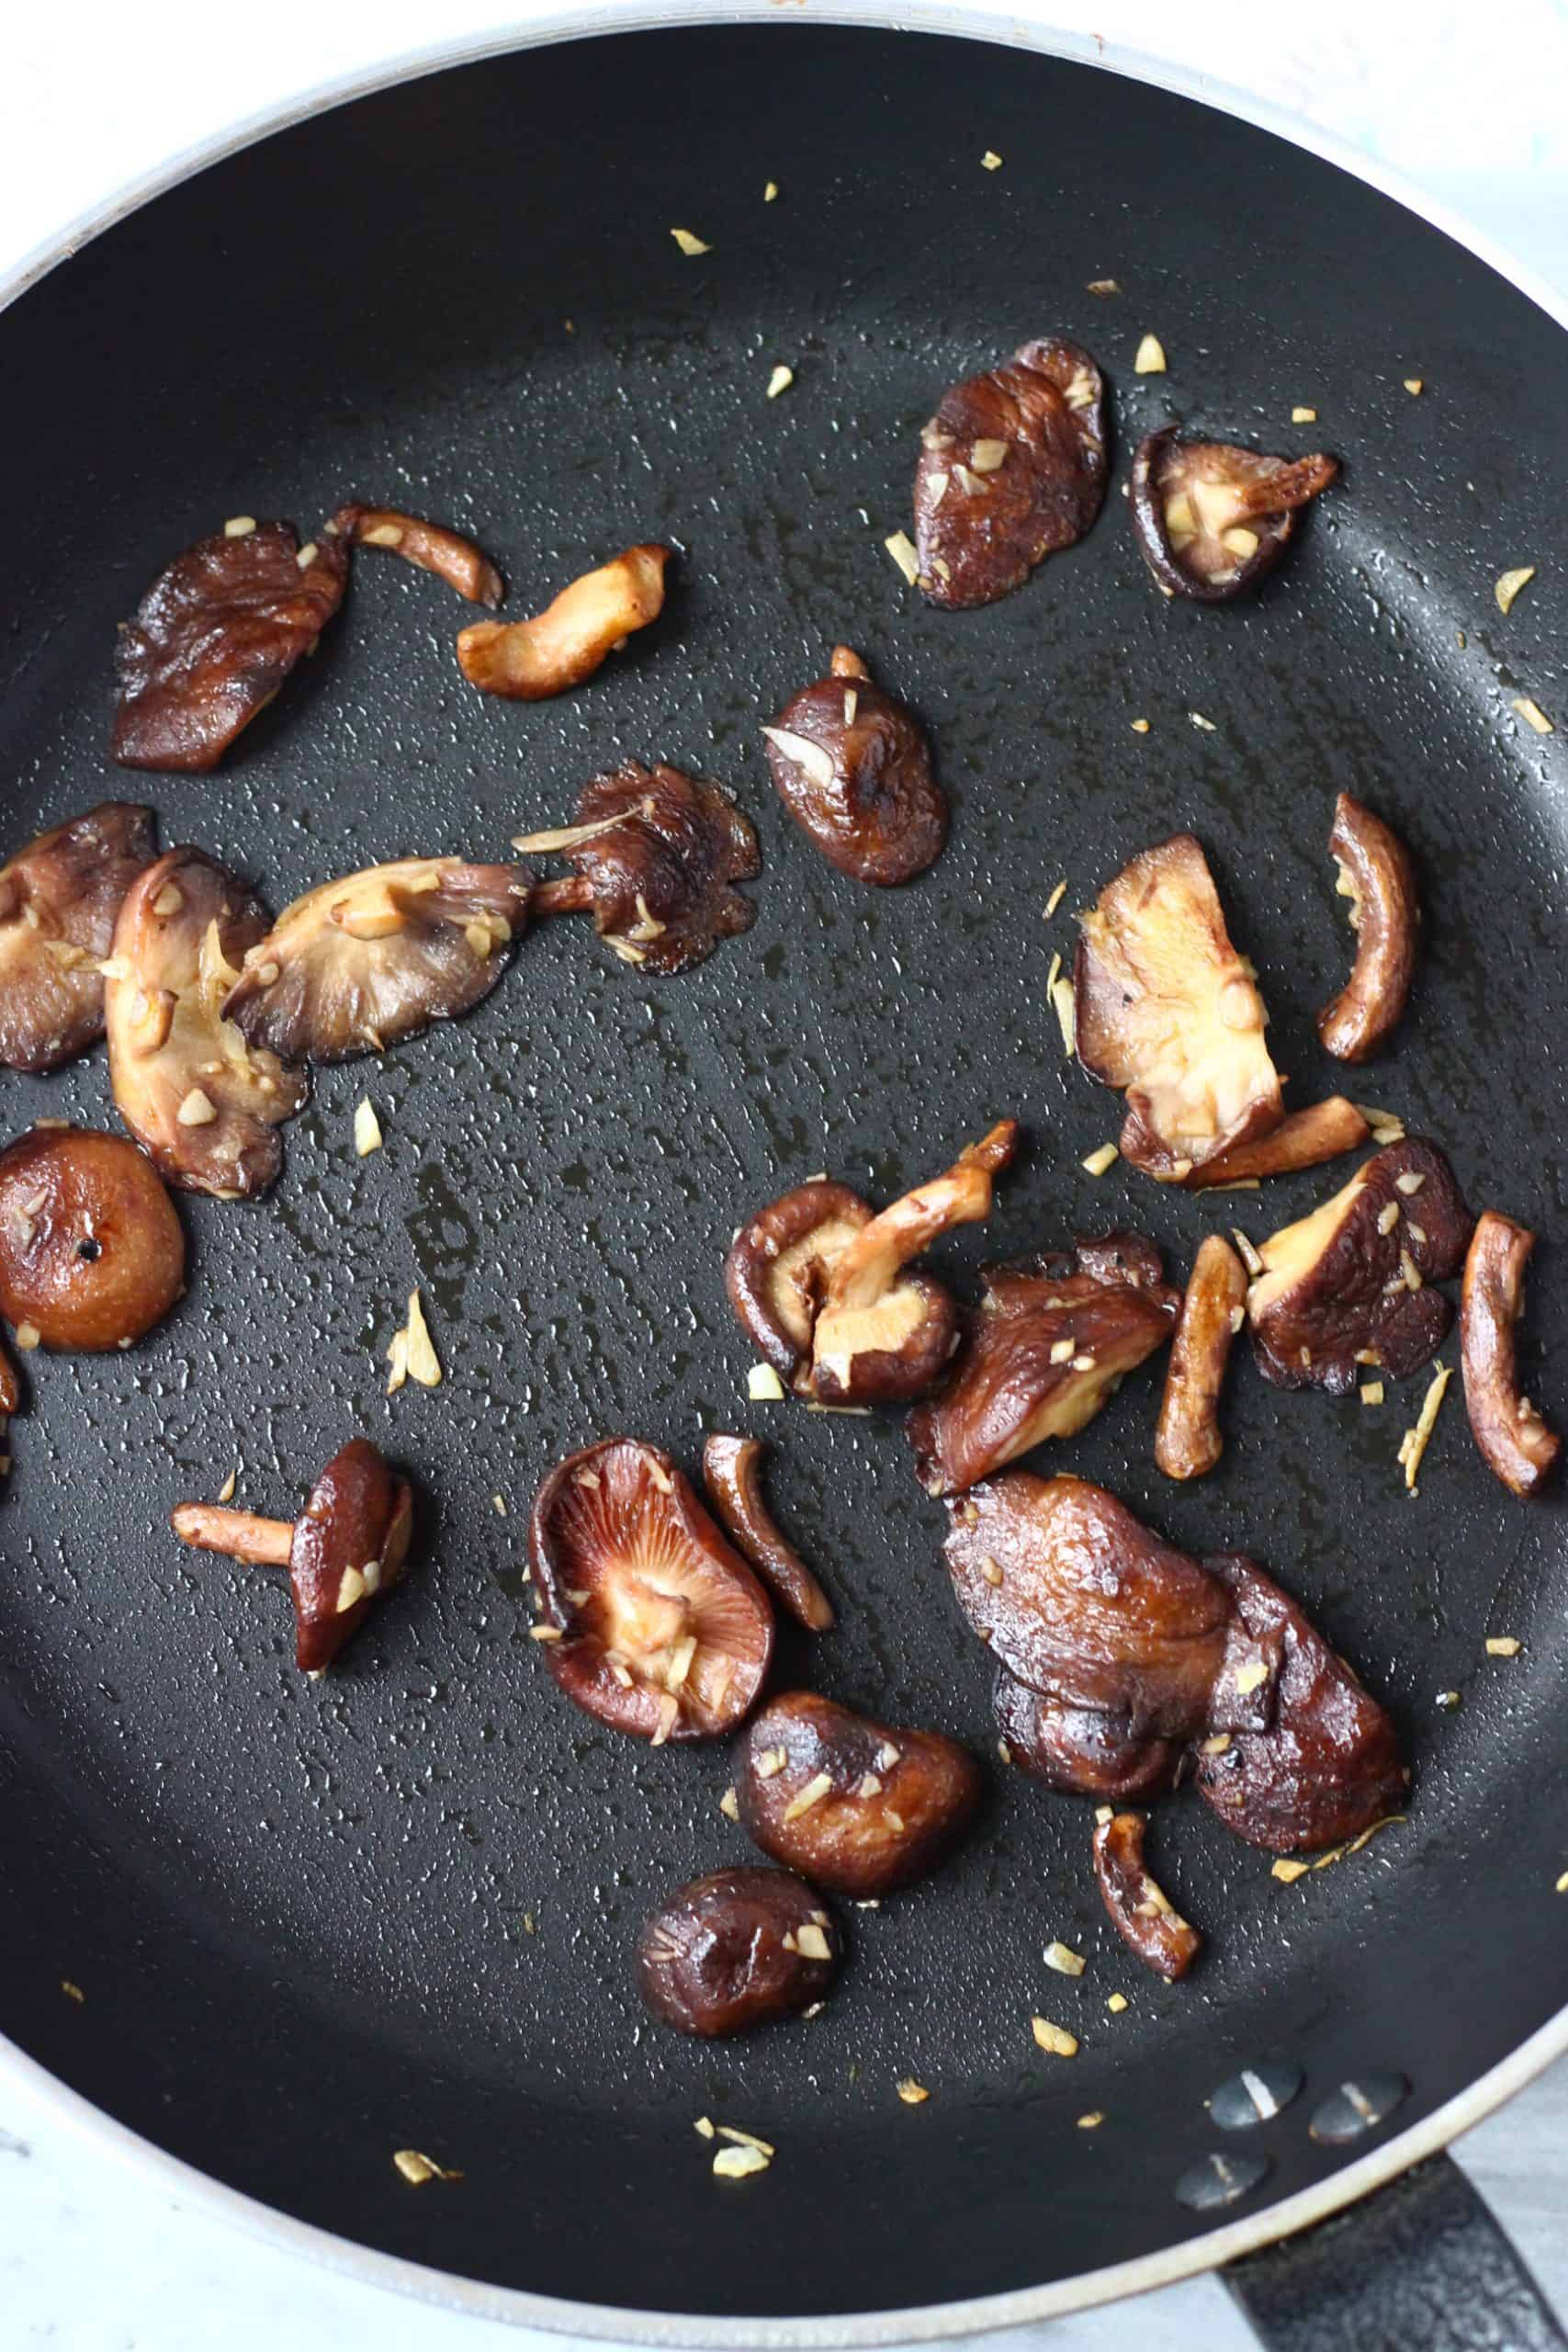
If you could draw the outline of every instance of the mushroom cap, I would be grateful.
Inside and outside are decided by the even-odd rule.
[[[837,1927],[811,1887],[788,1871],[752,1866],[711,1872],[674,1890],[647,1921],[638,1943],[638,1986],[645,2003],[662,2021],[683,2032],[705,2038],[725,2037],[797,2012],[825,1996],[837,1973],[842,1951]],[[799,1948],[799,1932],[817,1928],[826,1958]]]
[[[1322,454],[1293,460],[1251,451],[1235,445],[1181,437],[1179,427],[1168,426],[1146,435],[1134,454],[1129,497],[1134,537],[1153,576],[1169,594],[1208,603],[1227,601],[1256,587],[1278,561],[1294,532],[1297,512],[1337,477],[1337,461]]]
[[[196,848],[171,849],[131,884],[120,909],[106,977],[105,1013],[114,1098],[124,1122],[170,1182],[222,1198],[250,1197],[265,1190],[278,1173],[283,1154],[276,1126],[299,1111],[308,1094],[308,1079],[264,1049],[254,1049],[221,1011],[245,951],[265,933],[270,921],[265,905],[234,875]]]
[[[774,726],[763,729],[773,784],[791,816],[833,865],[852,877],[879,887],[901,886],[930,866],[943,846],[948,828],[948,806],[933,775],[927,735],[904,705],[867,677],[840,672],[805,687],[786,704]]]
[[[526,922],[533,878],[525,865],[474,865],[454,857],[404,859],[321,884],[287,907],[266,935],[249,947],[222,1012],[252,1046],[290,1060],[337,1061],[395,1044],[431,1024],[467,1012],[494,988]]]
[[[726,1289],[738,1320],[763,1359],[786,1381],[795,1382],[810,1363],[813,1333],[832,1264],[874,1216],[869,1205],[846,1186],[818,1178],[792,1189],[748,1219],[737,1233],[725,1261]]]
[[[1128,1714],[1082,1707],[1035,1690],[999,1666],[992,1699],[995,1718],[1010,1763],[1050,1788],[1115,1803],[1145,1800],[1173,1786],[1183,1752],[1181,1741],[1137,1731]]]
[[[872,1897],[912,1883],[929,1873],[954,1846],[976,1812],[984,1785],[980,1769],[966,1748],[940,1733],[888,1725],[812,1691],[795,1690],[773,1698],[748,1728],[736,1788],[742,1824],[761,1850],[820,1884],[851,1896]]]
[[[412,1532],[412,1491],[407,1481],[397,1476],[370,1441],[359,1436],[346,1443],[323,1469],[296,1525],[290,1552],[289,1577],[297,1620],[297,1664],[311,1675],[324,1669],[360,1624],[374,1602],[402,1576]]]
[[[133,622],[122,625],[117,652],[118,691],[111,754],[121,766],[202,773],[215,767],[237,735],[277,692],[299,660],[311,650],[342,600],[348,575],[347,542],[326,535],[301,550],[291,526],[271,521],[233,536],[222,530],[197,542],[174,560],[145,593]]]
[[[0,868],[0,1064],[34,1074],[52,1070],[85,1051],[104,1033],[103,980],[97,965],[108,955],[118,909],[132,880],[156,855],[156,820],[151,808],[107,800],[32,841]]]
[[[761,1582],[727,1541],[677,1464],[663,1451],[640,1440],[616,1437],[600,1441],[559,1463],[538,1489],[530,1524],[529,1556],[545,1623],[562,1637],[544,1645],[550,1671],[570,1699],[604,1723],[659,1744],[718,1736],[736,1727],[755,1702],[772,1658],[773,1611]]]
[[[135,1145],[116,1135],[63,1126],[33,1129],[0,1149],[0,1311],[12,1325],[31,1324],[49,1349],[99,1351],[121,1348],[140,1339],[167,1314],[183,1288],[186,1257],[183,1231],[174,1204],[156,1169]]]
[[[705,961],[721,941],[749,929],[756,910],[732,885],[760,873],[761,861],[755,831],[720,786],[691,777],[662,762],[650,770],[630,762],[587,783],[579,800],[577,822],[587,825],[626,812],[625,823],[567,853],[569,863],[592,884],[595,930],[623,959],[669,976]]]
[[[1055,337],[1027,342],[1008,362],[950,388],[923,431],[914,488],[919,584],[930,603],[954,609],[987,604],[1018,588],[1045,556],[1075,544],[1091,526],[1103,503],[1108,472],[1101,375],[1095,362],[1080,346]]]

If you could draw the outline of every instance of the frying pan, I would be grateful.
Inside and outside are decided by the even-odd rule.
[[[1273,2341],[1562,2341],[1460,2174],[1432,2153],[1567,2046],[1565,1537],[1560,1503],[1517,1504],[1487,1475],[1450,1400],[1411,1500],[1393,1460],[1419,1385],[1376,1412],[1235,1379],[1223,1468],[1179,1491],[1151,1466],[1152,1380],[1140,1376],[1060,1459],[1194,1550],[1245,1549],[1289,1588],[1397,1714],[1416,1770],[1409,1820],[1293,1886],[1179,1799],[1156,1815],[1157,1870],[1210,1937],[1201,1969],[1177,1988],[1139,1975],[1098,1910],[1084,1807],[997,1771],[981,1830],[925,1889],[848,1918],[855,1962],[818,2019],[728,2047],[688,2046],[642,2016],[628,1960],[642,1914],[672,1882],[742,1856],[720,1750],[649,1751],[564,1703],[528,1640],[521,1529],[534,1486],[564,1451],[624,1426],[693,1457],[706,1427],[773,1437],[775,1505],[840,1602],[831,1636],[784,1649],[782,1676],[990,1748],[986,1657],[961,1627],[897,1423],[752,1407],[717,1269],[741,1214],[822,1166],[886,1199],[1008,1111],[1033,1139],[991,1223],[938,1259],[962,1287],[982,1260],[1135,1221],[1183,1268],[1216,1205],[1079,1170],[1118,1108],[1063,1060],[1044,997],[1055,881],[1080,905],[1130,853],[1190,825],[1263,978],[1298,1102],[1332,1087],[1311,1023],[1348,957],[1325,844],[1335,790],[1364,793],[1412,843],[1427,910],[1417,1002],[1368,1093],[1446,1145],[1471,1201],[1562,1231],[1568,775],[1511,699],[1564,713],[1562,330],[1501,275],[1381,192],[1271,135],[1114,73],[975,41],[789,20],[647,31],[494,57],[381,91],[232,154],[101,234],[0,321],[7,424],[3,742],[10,841],[128,785],[105,759],[113,627],[171,554],[235,511],[315,524],[346,495],[407,504],[473,530],[507,571],[517,612],[633,538],[682,547],[667,616],[583,691],[527,709],[474,695],[451,658],[462,613],[427,576],[366,558],[341,621],[214,777],[144,779],[168,841],[196,839],[281,901],[339,870],[410,851],[501,854],[513,830],[563,820],[584,776],[623,756],[664,756],[731,785],[763,836],[755,928],[679,982],[645,980],[557,922],[473,1017],[378,1063],[323,1071],[264,1205],[188,1202],[190,1295],[147,1345],[113,1360],[36,1359],[0,1532],[0,2015],[16,2053],[146,2162],[194,2168],[225,2209],[333,2261],[476,2311],[642,2342],[883,2343],[1044,2316],[1316,2232],[1230,2273]],[[989,610],[925,610],[881,547],[907,520],[915,434],[943,385],[1049,330],[1086,341],[1113,379],[1119,454],[1167,416],[1278,449],[1328,445],[1346,469],[1289,561],[1245,607],[1169,605],[1143,572],[1116,493],[1089,539]],[[874,895],[832,875],[772,799],[756,729],[845,637],[929,722],[955,814],[951,847],[914,888]],[[419,1492],[419,1566],[320,1686],[294,1673],[288,1601],[255,1573],[177,1552],[165,1514],[240,1467],[243,1501],[288,1512],[353,1427],[407,1463]],[[1529,1388],[1568,1408],[1568,1297],[1549,1238],[1534,1278]],[[113,1120],[101,1055],[51,1080],[5,1080],[5,1119]],[[447,1371],[440,1390],[384,1396],[381,1352],[417,1281]],[[727,2187],[692,2126],[705,2113],[774,2143],[767,2174]],[[1221,1210],[1260,1234],[1328,1189],[1321,1171]],[[1228,2132],[1219,2088],[1246,2071],[1276,2113]],[[412,2191],[389,2160],[411,2145],[464,2175]],[[1076,2061],[1043,2060],[1028,2022],[1043,2011],[1081,2036]],[[370,1093],[388,1148],[356,1160],[351,1112]],[[1530,560],[1541,572],[1505,621],[1492,579]],[[1089,1956],[1076,1983],[1043,1967],[1055,1937]],[[1145,330],[1167,345],[1168,376],[1132,371]]]

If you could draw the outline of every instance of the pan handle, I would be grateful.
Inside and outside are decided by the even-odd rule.
[[[1506,2352],[1562,2352],[1568,2340],[1527,2267],[1459,2165],[1439,2153],[1338,2215],[1228,2266],[1220,2275],[1269,2352],[1472,2352],[1480,2346],[1506,2346]]]

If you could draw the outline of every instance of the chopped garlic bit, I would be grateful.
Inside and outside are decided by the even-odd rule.
[[[1188,715],[1193,726],[1202,731],[1217,731],[1216,724],[1196,710],[1190,710]]]
[[[1066,892],[1067,883],[1064,877],[1054,888],[1046,903],[1044,912],[1047,920],[1053,917]]]
[[[1066,1057],[1070,1059],[1076,1052],[1076,994],[1073,982],[1065,977],[1057,977],[1050,982],[1049,996],[1058,1021]]]
[[[1506,571],[1495,580],[1494,593],[1497,606],[1506,615],[1521,591],[1536,575],[1536,566],[1529,565]]]
[[[783,1399],[785,1393],[778,1373],[770,1364],[763,1363],[751,1366],[748,1375],[748,1390],[752,1401],[778,1401]]]
[[[739,1822],[739,1813],[738,1792],[733,1785],[725,1790],[718,1807],[725,1817],[732,1822]]]
[[[717,2151],[713,2157],[712,2171],[716,2177],[728,2179],[740,2179],[765,2170],[771,2162],[771,2156],[757,2147],[750,2145],[728,2145]]]
[[[1555,1883],[1555,1891],[1561,1894],[1568,1894],[1568,1870],[1558,1877]]]
[[[1397,1457],[1404,1469],[1405,1487],[1414,1497],[1419,1491],[1416,1482],[1418,1470],[1431,1436],[1441,1403],[1451,1376],[1451,1369],[1438,1363],[1423,1400],[1416,1424],[1402,1440]]]
[[[386,1392],[391,1395],[402,1387],[408,1377],[429,1389],[440,1385],[443,1375],[423,1313],[420,1292],[417,1288],[409,1295],[407,1325],[395,1331],[386,1357],[390,1369]]]
[[[1522,1645],[1519,1638],[1511,1636],[1495,1636],[1486,1638],[1485,1651],[1490,1656],[1510,1658],[1518,1655]]]
[[[1081,2130],[1095,2130],[1105,2120],[1103,2111],[1094,2110],[1080,2116],[1077,2120],[1077,2128]]]
[[[464,2177],[462,2171],[445,2167],[422,2152],[412,2149],[402,2149],[395,2152],[392,2161],[404,2180],[414,2186],[423,2185],[434,2178],[451,2183]]]
[[[695,2120],[694,2128],[700,2136],[710,2141],[716,2136],[715,2126],[709,2118],[705,2115]]]
[[[1118,1146],[1107,1142],[1085,1157],[1080,1163],[1085,1171],[1097,1178],[1105,1175],[1119,1158]]]
[[[988,149],[983,153],[981,160],[982,167],[993,172],[1002,167],[1003,161],[1002,156],[994,150]]]
[[[1147,734],[1150,730],[1150,721],[1145,718],[1139,718],[1131,722],[1132,729],[1142,734]]]
[[[1532,697],[1519,696],[1512,699],[1512,708],[1539,735],[1545,736],[1555,732],[1554,723]]]
[[[374,1106],[368,1098],[361,1098],[355,1108],[354,1119],[354,1137],[356,1155],[363,1158],[380,1148],[384,1140],[381,1127]]]
[[[1126,1996],[1119,1992],[1109,1996],[1106,2005],[1108,2011],[1113,2014],[1122,2014],[1127,2008],[1129,2004]]]
[[[1035,2016],[1031,2020],[1032,2035],[1036,2043],[1043,2051],[1065,2058],[1072,2058],[1077,2054],[1079,2047],[1078,2039],[1069,2031],[1041,2017]]]
[[[1403,379],[1404,390],[1413,396],[1419,396],[1424,389],[1424,379],[1420,378],[1409,378]]]
[[[779,187],[776,182],[771,179],[765,184],[763,195],[763,201],[769,203],[775,201],[779,194]]]
[[[1166,372],[1168,364],[1165,350],[1158,338],[1151,333],[1146,333],[1140,342],[1134,360],[1134,371],[1140,375]]]
[[[1117,294],[1120,290],[1118,282],[1113,278],[1105,278],[1089,282],[1085,290],[1099,297],[1108,297]]]
[[[1381,1406],[1385,1400],[1385,1385],[1381,1379],[1361,1384],[1359,1391],[1362,1406],[1368,1408]]]
[[[897,2096],[904,2104],[918,2105],[929,2099],[930,2093],[917,2079],[909,2077],[899,2081],[897,2086]]]
[[[767,388],[767,396],[770,400],[777,398],[795,382],[794,369],[783,362],[773,366]]]
[[[218,1491],[216,1500],[221,1504],[227,1504],[231,1501],[237,1489],[238,1476],[238,1469],[231,1470]]]
[[[1307,1873],[1311,1866],[1304,1861],[1281,1858],[1275,1860],[1271,1867],[1271,1876],[1281,1883],[1288,1884],[1292,1883]]]
[[[885,548],[903,573],[908,582],[912,585],[918,581],[919,569],[918,555],[913,544],[904,531],[900,530],[887,537],[884,542]]]
[[[1043,1956],[1046,1965],[1057,1973],[1069,1977],[1077,1977],[1083,1975],[1087,1963],[1083,1957],[1059,1940],[1054,1940],[1046,1949]]]
[[[1291,421],[1295,424],[1315,423],[1319,415],[1315,407],[1301,404],[1292,407]]]
[[[694,257],[707,254],[712,248],[688,230],[681,227],[674,227],[670,231],[682,255]]]

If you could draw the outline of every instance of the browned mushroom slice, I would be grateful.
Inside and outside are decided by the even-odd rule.
[[[1342,1096],[1333,1096],[1287,1115],[1279,1125],[1206,1161],[1185,1180],[1190,1190],[1232,1185],[1304,1170],[1366,1145],[1372,1131],[1361,1110]]]
[[[348,552],[343,540],[325,536],[301,548],[290,526],[238,519],[235,524],[197,542],[174,561],[144,594],[133,622],[122,625],[118,651],[118,700],[113,729],[112,756],[122,766],[202,773],[215,767],[241,730],[271,701],[300,658],[313,650],[321,630],[338,609],[347,580]]]
[[[405,513],[351,502],[342,506],[325,526],[326,533],[362,547],[385,549],[441,578],[466,600],[494,607],[502,601],[503,588],[500,573],[474,543],[455,531]]]
[[[1276,564],[1294,532],[1297,514],[1336,479],[1338,461],[1321,453],[1292,461],[1225,444],[1182,438],[1174,425],[1150,434],[1141,442],[1134,456],[1130,497],[1134,534],[1156,582],[1170,594],[1210,603],[1228,600],[1256,586]]]
[[[1265,1039],[1266,1015],[1252,967],[1234,948],[1202,848],[1191,834],[1180,834],[1140,854],[1105,887],[1093,909],[1082,916],[1075,978],[1077,1057],[1089,1073],[1126,1094],[1127,1114],[1120,1140],[1121,1156],[1162,1182],[1184,1182],[1207,1163],[1279,1125],[1283,1116],[1280,1082]]]
[[[788,1871],[754,1867],[715,1871],[676,1889],[647,1921],[639,1941],[637,1971],[643,2001],[666,2025],[700,2038],[727,2037],[799,2012],[826,1997],[841,1959],[841,1941],[835,1925],[810,1886]]]
[[[309,1080],[265,1048],[254,1048],[221,1011],[245,953],[270,927],[266,908],[236,876],[193,847],[169,851],[134,881],[122,902],[106,974],[105,1010],[111,1081],[119,1115],[166,1178],[181,1187],[231,1199],[263,1193],[280,1170],[282,1149],[276,1127],[302,1108]]]
[[[1051,1788],[1117,1804],[1150,1798],[1173,1785],[1184,1751],[1181,1741],[1137,1731],[1130,1715],[1081,1707],[1034,1690],[999,1667],[992,1705],[1007,1760]]]
[[[1452,1306],[1431,1284],[1459,1272],[1473,1225],[1444,1155],[1429,1143],[1408,1137],[1376,1153],[1340,1191],[1311,1214],[1273,1234],[1258,1250],[1263,1270],[1250,1284],[1247,1306],[1259,1368],[1277,1386],[1318,1386],[1333,1396],[1348,1394],[1361,1366],[1377,1367],[1402,1378],[1427,1362],[1450,1325]]]
[[[516,700],[549,698],[588,680],[629,635],[659,617],[664,604],[664,571],[671,550],[657,544],[632,547],[609,563],[574,581],[536,617],[514,623],[479,622],[463,630],[457,639],[457,660],[466,678],[481,690]]]
[[[535,918],[592,910],[596,933],[621,960],[669,976],[704,961],[722,940],[746,931],[754,920],[754,909],[732,884],[755,877],[761,868],[755,831],[724,789],[660,763],[653,771],[629,762],[615,772],[591,780],[581,794],[576,827],[517,838],[513,845],[524,851],[558,849],[577,870],[575,880],[544,885],[531,906]]]
[[[52,1070],[85,1051],[103,1034],[103,982],[98,964],[109,954],[116,918],[129,885],[156,855],[156,822],[152,809],[132,804],[107,801],[36,839],[0,868],[0,1064],[36,1074]]]
[[[952,1354],[958,1337],[957,1311],[949,1294],[931,1277],[905,1273],[907,1264],[949,1229],[989,1215],[994,1176],[1010,1164],[1020,1135],[1016,1121],[1004,1120],[963,1151],[951,1170],[902,1197],[858,1229],[828,1267],[823,1300],[813,1329],[810,1389],[817,1400],[836,1403],[897,1401],[918,1396],[932,1384]]]
[[[132,1345],[165,1316],[183,1289],[186,1255],[181,1224],[164,1184],[146,1156],[119,1136],[61,1125],[32,1129],[0,1150],[0,1311],[14,1327],[29,1326],[44,1347],[64,1350],[104,1351]]]
[[[291,1524],[226,1506],[192,1503],[178,1505],[171,1515],[172,1529],[183,1543],[257,1565],[288,1566],[297,1621],[297,1665],[314,1678],[323,1672],[379,1598],[400,1580],[412,1535],[412,1490],[363,1436],[346,1443],[322,1471],[299,1521]]]
[[[1025,343],[1008,362],[950,388],[923,431],[914,487],[919,584],[931,603],[953,609],[986,605],[1019,587],[1044,557],[1073,545],[1090,528],[1103,503],[1107,475],[1102,378],[1089,354],[1069,342],[1050,338]]]
[[[1069,1437],[1091,1420],[1125,1376],[1170,1338],[1180,1295],[1165,1283],[1159,1251],[1141,1235],[1115,1234],[1031,1261],[984,1270],[982,1305],[952,1380],[940,1396],[912,1413],[908,1427],[921,1482],[933,1496],[961,1492],[1049,1438]]]
[[[1184,1295],[1168,1365],[1155,1445],[1156,1463],[1168,1477],[1185,1480],[1205,1476],[1217,1465],[1224,1448],[1218,1416],[1219,1401],[1234,1341],[1245,1320],[1248,1277],[1239,1257],[1224,1237],[1212,1233],[1201,1241]]]
[[[1328,844],[1338,867],[1338,892],[1349,900],[1349,919],[1359,944],[1348,984],[1317,1015],[1318,1035],[1327,1053],[1353,1064],[1370,1058],[1386,1043],[1404,1013],[1413,981],[1420,910],[1413,864],[1403,842],[1381,818],[1347,794],[1338,795]]]
[[[742,1825],[764,1852],[825,1887],[862,1899],[878,1896],[925,1877],[950,1851],[973,1818],[983,1787],[980,1770],[967,1750],[942,1734],[886,1725],[813,1692],[792,1691],[772,1701],[750,1727],[742,1747],[737,1790]]]
[[[945,1555],[961,1608],[1003,1668],[1039,1693],[1113,1717],[1131,1737],[1190,1738],[1214,1730],[1268,1726],[1276,1656],[1234,1621],[1230,1594],[1206,1569],[1152,1533],[1113,1497],[1087,1482],[1061,1475],[1048,1481],[1011,1470],[953,1504]]]
[[[1495,1476],[1514,1493],[1524,1497],[1536,1492],[1554,1467],[1562,1442],[1518,1387],[1515,1332],[1524,1306],[1524,1272],[1535,1243],[1534,1232],[1489,1209],[1477,1221],[1464,1265],[1461,1314],[1461,1354],[1468,1414],[1478,1446]]]
[[[1182,1978],[1202,1949],[1203,1937],[1179,1915],[1161,1888],[1145,1869],[1144,1855],[1145,1823],[1142,1815],[1122,1811],[1096,1825],[1092,1845],[1095,1873],[1107,1911],[1119,1934],[1145,1967],[1171,1983]]]
[[[738,1320],[761,1356],[786,1381],[808,1392],[812,1338],[831,1268],[853,1238],[873,1219],[871,1208],[847,1187],[820,1179],[796,1186],[751,1217],[738,1230],[725,1262],[726,1289]]]
[[[835,1622],[832,1606],[822,1588],[772,1519],[761,1492],[760,1463],[764,1449],[761,1441],[716,1432],[705,1438],[703,1455],[705,1485],[717,1518],[733,1543],[773,1594],[808,1631],[825,1631]]]
[[[830,675],[803,689],[785,706],[774,726],[763,729],[774,786],[792,817],[834,866],[856,879],[880,887],[901,886],[930,866],[942,847],[949,821],[946,803],[932,774],[928,739],[905,706],[871,681],[863,662],[849,648],[835,648]]]
[[[541,1609],[547,1665],[566,1694],[600,1721],[658,1744],[720,1736],[740,1723],[759,1694],[771,1657],[774,1627],[767,1596],[750,1568],[730,1547],[676,1464],[660,1449],[637,1440],[613,1437],[565,1459],[547,1478],[533,1505],[529,1555]]]
[[[383,1048],[468,1011],[498,984],[511,948],[526,925],[532,877],[524,866],[478,865],[449,857],[400,860],[325,883],[287,906],[269,933],[250,948],[221,1011],[251,1045],[291,1060],[332,1061]]]
[[[1238,1619],[1259,1646],[1280,1657],[1270,1723],[1259,1733],[1236,1725],[1215,1726],[1230,1735],[1203,1740],[1196,1754],[1196,1784],[1200,1793],[1229,1828],[1249,1842],[1280,1853],[1316,1850],[1359,1836],[1403,1803],[1410,1779],[1392,1721],[1285,1593],[1249,1561],[1231,1555],[1206,1559],[1204,1569],[1229,1588]]]

